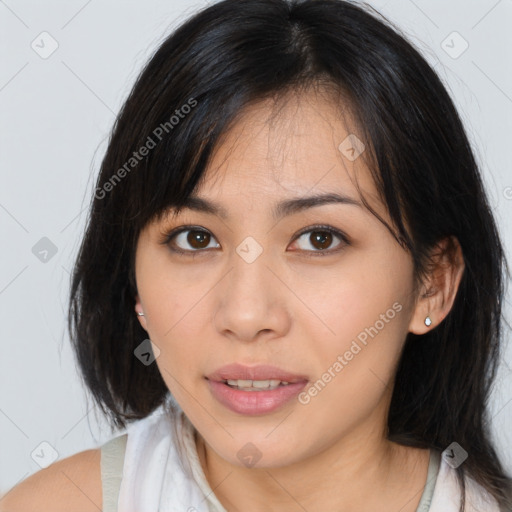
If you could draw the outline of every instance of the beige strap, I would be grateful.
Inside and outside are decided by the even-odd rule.
[[[119,494],[123,473],[124,460],[127,437],[127,433],[112,439],[101,446],[101,472],[102,484],[103,506],[102,508],[103,512],[117,512]]]
[[[430,451],[430,458],[426,483],[424,490],[417,508],[416,512],[428,512],[430,509],[436,482],[440,467],[441,455],[439,451],[432,449]]]

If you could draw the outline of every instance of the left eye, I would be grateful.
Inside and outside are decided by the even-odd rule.
[[[349,244],[346,238],[342,233],[327,227],[323,228],[319,227],[302,232],[295,240],[305,242],[306,247],[299,248],[308,252],[321,253],[328,253],[335,252],[342,244]],[[331,248],[333,241],[336,237],[339,241],[337,245],[336,244],[334,249]],[[307,244],[310,244],[315,250],[311,251],[307,248]]]

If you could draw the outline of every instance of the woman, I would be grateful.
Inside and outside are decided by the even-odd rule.
[[[507,268],[498,232],[463,125],[442,83],[418,52],[389,24],[352,3],[339,0],[224,0],[194,15],[165,40],[140,75],[117,120],[101,168],[86,231],[74,271],[70,307],[70,332],[86,384],[114,426],[128,429],[71,466],[80,469],[89,503],[73,504],[73,510],[168,511],[302,510],[438,512],[511,510],[511,486],[493,446],[485,407],[499,356],[504,273]],[[36,484],[22,484],[10,493],[9,510],[20,510],[23,499],[34,500]],[[51,487],[71,467],[55,464],[44,482]]]

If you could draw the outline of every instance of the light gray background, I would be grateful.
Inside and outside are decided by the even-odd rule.
[[[0,174],[0,221],[1,231],[0,300],[2,356],[0,362],[0,494],[42,467],[37,463],[55,456],[61,459],[104,442],[112,436],[104,420],[86,396],[74,364],[65,324],[70,271],[84,227],[87,207],[112,123],[142,65],[168,32],[206,2],[180,0],[119,1],[79,0],[56,1],[0,0],[1,63],[0,68]],[[512,1],[377,0],[370,3],[400,27],[421,50],[449,88],[471,136],[510,258],[512,243],[512,181],[510,147],[512,100],[512,79],[510,55],[512,47]],[[509,348],[503,359],[497,385],[489,407],[493,416],[492,428],[508,471],[512,473],[512,355]],[[33,254],[32,247],[43,237],[48,237],[58,250],[45,264]],[[31,48],[32,41],[41,51],[51,49],[49,36],[39,36],[46,30],[58,44],[57,50],[45,60]],[[452,32],[458,32],[470,47],[455,59],[465,43]],[[511,302],[509,293],[505,314],[510,322]],[[505,325],[507,340],[511,333]]]

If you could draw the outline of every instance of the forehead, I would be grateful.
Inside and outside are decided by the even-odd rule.
[[[195,194],[205,197],[230,200],[251,197],[282,199],[289,197],[308,196],[323,193],[334,193],[355,199],[359,198],[358,188],[371,205],[375,207],[380,202],[374,182],[364,160],[365,145],[347,109],[322,95],[311,93],[299,95],[289,95],[277,102],[269,99],[253,104],[245,109],[217,143],[204,177],[197,189]]]

